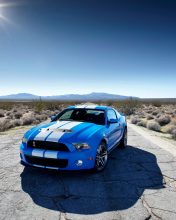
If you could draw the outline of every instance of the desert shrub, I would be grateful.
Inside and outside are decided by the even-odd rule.
[[[174,111],[170,110],[165,112],[167,113],[165,114],[170,114],[170,115],[174,114]]]
[[[141,122],[137,122],[137,125],[140,126],[146,127],[147,126],[147,122],[143,120],[139,121]]]
[[[151,114],[153,111],[154,110],[146,110],[146,113]]]
[[[12,112],[11,111],[7,111],[6,114],[6,116],[9,116]]]
[[[147,115],[147,120],[151,120],[155,118],[151,115]]]
[[[168,125],[166,129],[166,132],[172,134],[173,130],[176,129],[176,126],[174,125]]]
[[[159,118],[155,119],[157,123],[158,122],[160,125],[161,126],[163,126],[169,124],[171,120],[170,116],[164,115]]]
[[[131,121],[132,124],[136,124],[142,120],[134,116],[132,116],[130,117]]]
[[[4,117],[4,113],[5,113],[3,109],[0,109],[0,117]]]
[[[114,100],[107,100],[107,106],[113,106],[114,102]]]
[[[13,127],[13,123],[9,122],[11,121],[7,119],[3,120],[1,120],[0,123],[0,130],[1,132],[11,128]]]
[[[14,127],[19,126],[21,126],[22,123],[20,119],[15,119],[13,122]]]
[[[21,118],[23,114],[21,113],[23,112],[19,112],[19,111],[15,113],[14,116],[16,119],[20,119],[20,116]]]
[[[35,116],[36,120],[41,121],[41,115],[37,115]]]
[[[25,125],[29,125],[33,123],[35,123],[35,118],[32,116],[25,116],[27,117],[23,117],[22,120],[22,124]]]
[[[48,116],[43,114],[42,116],[41,114],[41,120],[47,120]]]
[[[160,126],[158,122],[154,121],[150,122],[147,123],[147,128],[151,130],[158,131],[160,130]]]
[[[176,119],[172,119],[170,123],[172,125],[176,125]]]
[[[124,100],[115,102],[114,104],[116,109],[119,109],[117,110],[127,116],[134,114],[135,114],[136,110],[140,108],[141,106],[141,102],[137,99],[135,99],[131,97],[129,98],[128,98]]]
[[[8,116],[12,119],[14,118],[14,114],[12,113]]]
[[[152,100],[152,105],[156,107],[161,107],[162,106],[162,102],[160,101],[154,100],[153,102]]]
[[[11,111],[16,112],[19,110],[16,108],[15,108]]]
[[[152,112],[152,115],[156,115],[160,112],[157,110],[156,110]]]
[[[36,120],[40,121],[47,120],[48,116],[43,114],[41,115],[36,115]]]
[[[172,138],[176,140],[176,130],[175,128],[172,132]]]
[[[36,113],[40,113],[44,108],[45,110],[46,104],[42,101],[41,96],[39,100],[37,100],[33,101],[33,103],[34,109]]]

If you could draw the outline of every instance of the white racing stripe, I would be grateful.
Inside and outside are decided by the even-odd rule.
[[[85,108],[85,105],[79,105],[81,106],[77,106],[74,108]]]
[[[45,140],[47,141],[51,141],[58,142],[58,140],[66,133],[62,132],[53,132],[53,134],[52,132],[50,136],[49,134],[49,137]],[[65,129],[71,129],[76,126],[84,122],[72,122],[70,123],[65,125],[60,128]]]
[[[32,156],[36,156],[43,157],[43,154],[45,150],[39,149],[34,149],[32,152]]]
[[[44,157],[49,158],[53,158],[57,159],[57,155],[59,151],[56,151],[48,150],[44,153]]]
[[[43,140],[44,142],[45,138],[52,132],[50,130],[48,131],[45,130],[49,128],[50,129],[51,129],[59,127],[69,122],[67,121],[60,121],[62,122],[58,122],[44,129],[42,130],[44,131],[42,131],[37,135],[36,136],[34,139],[35,140]]]
[[[90,105],[84,108],[88,109],[86,108],[90,109],[94,109],[98,106],[94,105]]]

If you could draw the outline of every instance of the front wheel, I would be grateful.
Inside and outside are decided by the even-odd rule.
[[[101,142],[98,147],[95,161],[94,170],[94,171],[98,173],[103,171],[105,168],[107,164],[108,158],[108,151],[105,143],[103,142]]]
[[[125,127],[124,131],[123,136],[119,145],[119,148],[125,149],[127,145],[127,127]]]

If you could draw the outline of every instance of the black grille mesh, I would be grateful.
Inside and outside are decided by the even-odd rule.
[[[33,164],[45,166],[47,166],[61,168],[66,168],[68,164],[68,159],[60,159],[46,158],[34,156],[25,155],[27,162]]]
[[[61,143],[54,142],[44,141],[38,141],[33,140],[28,142],[28,147],[33,148],[48,150],[63,151],[68,151],[69,153],[69,150],[67,146],[65,144]]]

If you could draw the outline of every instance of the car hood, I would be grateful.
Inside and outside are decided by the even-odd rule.
[[[60,121],[56,121],[58,122],[53,122],[46,124],[38,126],[28,131],[25,135],[25,137],[29,140],[38,140],[60,142],[66,141],[70,143],[78,143],[83,142],[86,138],[90,138],[93,134],[105,126],[101,125],[98,125],[93,123],[81,122],[76,122]]]

